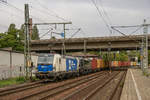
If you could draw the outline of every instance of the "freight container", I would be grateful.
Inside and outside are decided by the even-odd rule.
[[[92,70],[96,70],[97,68],[97,61],[94,57],[92,60],[91,67],[92,65]]]
[[[137,64],[135,61],[133,65],[136,66]]]
[[[101,68],[105,68],[105,64],[104,60],[101,60]]]
[[[97,59],[97,68],[100,68],[101,66],[101,59]]]
[[[91,60],[89,59],[83,59],[81,58],[79,62],[80,62],[79,68],[80,66],[79,70],[80,68],[80,74],[86,74],[90,72],[91,72]]]
[[[131,66],[134,66],[134,62],[131,62]]]
[[[128,62],[128,67],[132,66],[131,65],[131,62],[129,60]]]
[[[121,61],[118,61],[118,67],[121,67]]]
[[[121,67],[125,66],[124,65],[123,61],[121,61]]]
[[[104,62],[101,58],[100,63],[100,68],[104,68]]]
[[[113,65],[114,61],[111,62],[111,67],[115,67]]]
[[[125,63],[125,67],[129,66],[128,65],[128,62],[127,61],[123,62]]]
[[[114,67],[118,67],[118,61],[114,61],[113,65]]]

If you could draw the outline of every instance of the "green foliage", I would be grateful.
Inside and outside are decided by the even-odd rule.
[[[19,32],[19,36],[20,40],[24,40],[25,35],[24,30],[25,32],[25,28],[24,24],[22,24],[20,29]]]
[[[32,82],[39,80],[38,78],[34,77],[32,77]]]
[[[12,78],[5,80],[1,80],[0,83],[0,87],[2,87],[10,85],[20,84],[26,82],[27,80],[23,77],[20,77],[16,78]]]
[[[15,79],[17,80],[15,81],[22,83],[26,82],[26,81],[25,77],[19,77]]]
[[[24,49],[24,43],[21,41],[24,40],[25,36],[25,32],[24,34],[25,29],[24,24],[23,26],[22,24],[20,29],[17,29],[15,24],[11,23],[13,24],[10,24],[10,25],[7,32],[3,33],[0,33],[0,48],[5,48],[12,47],[13,50],[19,51],[23,51]],[[34,26],[33,29],[33,33],[31,38],[34,40],[36,40],[40,39],[39,37],[38,30],[37,26]]]
[[[127,53],[123,51],[124,52],[120,52],[120,61],[128,61],[128,57]]]
[[[55,40],[57,38],[54,36],[52,36],[51,39]]]
[[[40,39],[39,36],[39,32],[37,26],[35,26],[37,25],[33,26],[32,35],[31,39],[34,40],[39,40]]]
[[[128,53],[126,51],[122,51],[118,53],[114,52],[116,53],[110,52],[111,53],[105,52],[103,52],[101,53],[97,51],[92,51],[88,53],[97,55],[102,58],[106,61],[110,60],[113,61],[128,61],[129,60],[128,57]]]
[[[23,40],[24,40],[24,27],[22,24],[21,29],[17,29],[15,25],[16,24],[10,24],[9,29],[8,27],[8,32],[2,33],[0,33],[0,48],[5,48],[12,47],[13,50],[19,51],[23,51],[24,49],[24,44],[20,41]]]

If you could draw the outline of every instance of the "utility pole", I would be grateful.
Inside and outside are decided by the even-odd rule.
[[[84,40],[84,57],[86,57],[86,50],[87,42],[88,41]]]
[[[25,35],[24,48],[24,55],[25,59],[24,57],[25,61],[24,59],[24,65],[26,73],[26,78],[28,78],[29,74],[29,68],[31,65],[31,61],[30,48],[30,33],[29,35],[30,30],[29,27],[30,29],[29,20],[29,8],[28,4],[25,4]]]
[[[110,71],[111,74],[111,42],[108,42],[108,64]]]
[[[64,55],[66,55],[66,50],[65,46],[66,36],[66,31],[65,33],[66,27],[65,29],[65,24],[63,24],[64,30],[64,38],[63,45],[64,51]]]
[[[32,36],[32,18],[30,18],[29,21],[29,28],[30,40],[33,38],[31,38]]]
[[[144,69],[148,68],[148,24],[146,24],[146,19],[144,19],[143,30],[143,35],[144,35],[143,39],[142,43],[143,41],[142,45],[143,43],[143,67]]]

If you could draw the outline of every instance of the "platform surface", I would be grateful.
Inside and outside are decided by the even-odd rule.
[[[129,69],[127,73],[125,82],[121,96],[121,99],[119,100],[150,100],[150,76],[148,77],[144,76],[141,70],[142,69]]]

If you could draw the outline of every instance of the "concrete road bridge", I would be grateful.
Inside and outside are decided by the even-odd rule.
[[[120,50],[133,50],[138,49],[140,48],[143,35],[134,35],[130,36],[119,36],[101,37],[97,37],[79,38],[67,38],[65,41],[65,47],[67,52],[72,52],[83,51],[85,47],[87,51],[94,50],[101,50],[103,51],[108,49],[108,47],[111,47],[111,50],[115,51]],[[63,43],[64,39],[47,39],[43,40],[32,40],[31,43],[31,51],[34,52],[47,53],[51,51],[49,50],[55,51],[59,53],[60,53],[63,48]],[[148,35],[149,39],[150,39],[150,34],[149,37]],[[150,44],[150,40],[149,43]],[[150,45],[148,46],[150,47]]]

